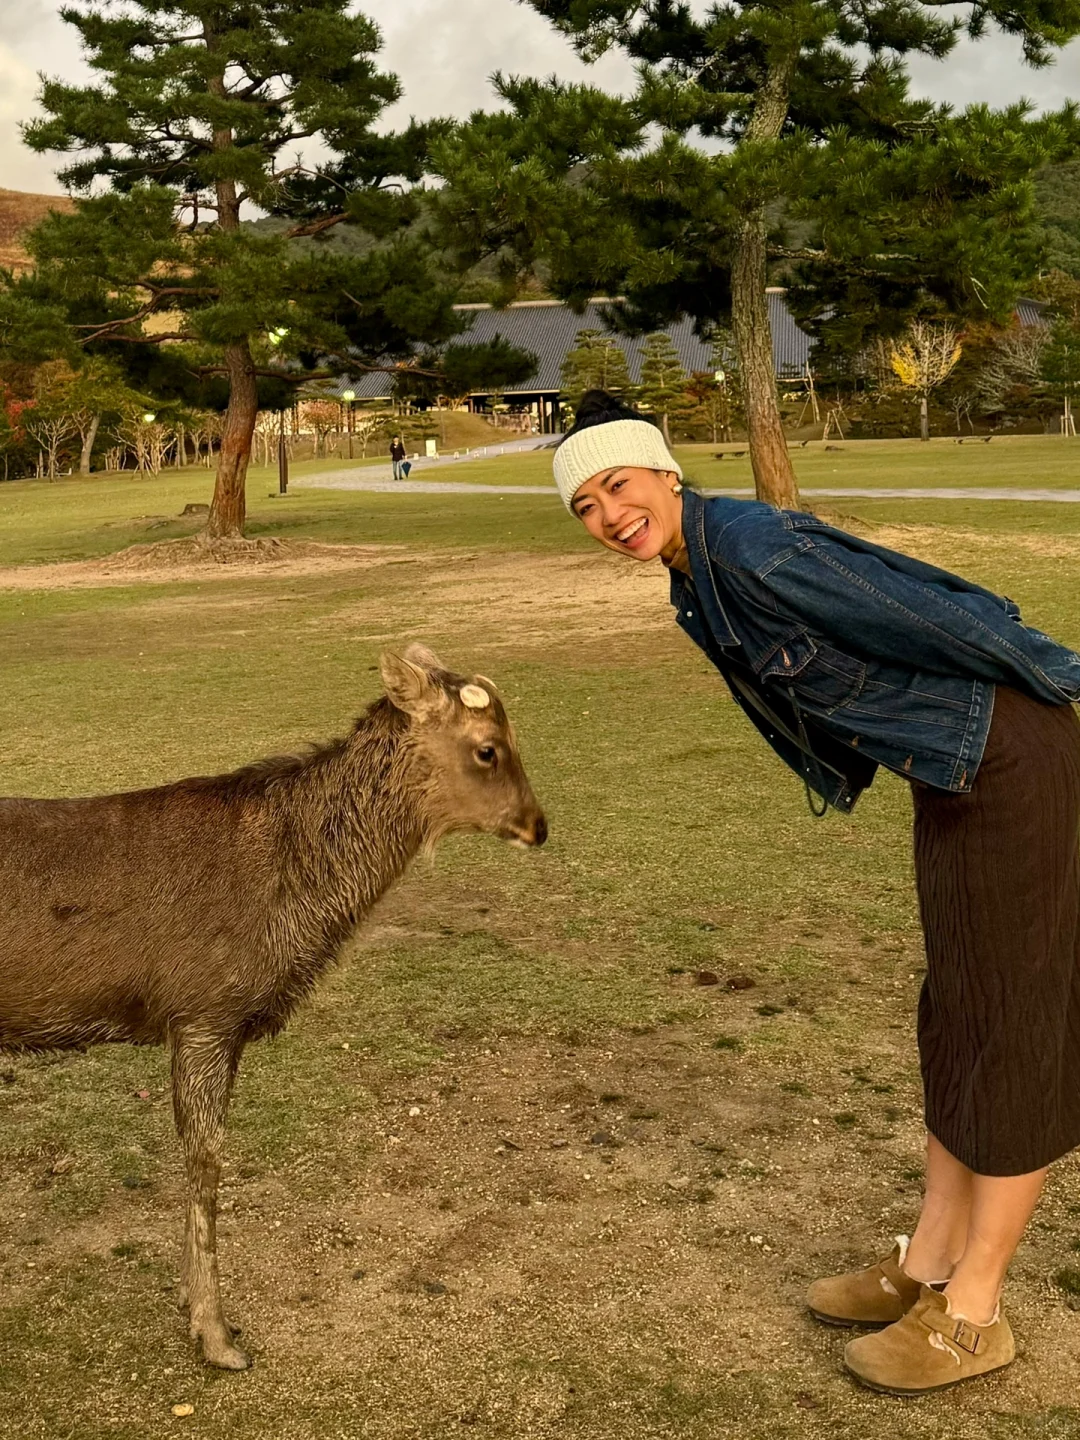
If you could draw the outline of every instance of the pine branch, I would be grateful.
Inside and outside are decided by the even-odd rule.
[[[208,151],[213,148],[209,141],[192,135],[174,133],[169,122],[165,122],[162,126],[157,127],[158,131],[162,138],[177,144],[191,145]]]
[[[194,338],[190,335],[178,332],[166,332],[158,334],[132,336],[117,332],[108,334],[106,338],[111,342],[120,342],[134,344],[158,345],[166,341],[174,341],[189,342]],[[80,344],[86,345],[99,338],[97,334],[80,337]]]
[[[155,312],[161,297],[173,295],[203,295],[220,296],[218,288],[207,287],[158,286],[149,281],[142,280],[137,282],[141,287],[150,289],[154,292],[151,299],[134,314],[106,322],[81,323],[72,326],[73,330],[93,332],[80,338],[83,345],[107,336],[111,339],[138,339],[143,337],[129,337],[114,333],[126,327],[138,323]],[[158,337],[154,337],[155,344]]]
[[[286,238],[298,238],[318,234],[349,219],[349,215],[345,212],[306,222],[291,228],[285,232]],[[360,301],[354,301],[358,306]],[[347,298],[353,299],[352,295]]]
[[[769,245],[766,250],[770,258],[808,261],[849,269],[856,273],[869,274],[878,274],[864,265],[856,265],[842,257],[831,254],[826,250],[807,248],[792,249],[788,247]],[[901,252],[879,252],[864,257],[867,262],[884,263],[896,262],[912,264],[920,264],[918,256]]]
[[[133,282],[135,286],[152,291],[156,299],[164,295],[207,295],[219,298],[221,292],[219,287],[206,286],[202,287],[186,286],[163,286],[147,277],[140,277]]]

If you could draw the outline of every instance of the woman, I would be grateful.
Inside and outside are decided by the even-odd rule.
[[[720,671],[742,709],[777,753],[804,780],[813,811],[850,810],[882,764],[913,784],[916,880],[929,968],[919,1002],[918,1033],[928,1135],[925,1196],[916,1230],[877,1265],[811,1286],[808,1307],[820,1321],[875,1330],[846,1345],[845,1365],[866,1386],[901,1395],[923,1394],[998,1369],[1012,1361],[1015,1346],[999,1301],[1006,1270],[1035,1206],[1050,1163],[1080,1143],[1080,727],[1070,702],[1080,700],[1080,656],[1021,623],[1017,606],[958,577],[835,530],[814,517],[729,498],[704,499],[682,486],[682,473],[655,426],[601,392],[590,392],[555,455],[555,481],[568,508],[603,546],[641,562],[659,557],[669,569],[677,621]]]

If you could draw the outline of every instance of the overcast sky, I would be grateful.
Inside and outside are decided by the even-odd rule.
[[[489,76],[496,69],[541,76],[554,73],[564,78],[585,77],[612,90],[630,84],[630,68],[617,56],[608,56],[596,66],[583,67],[567,43],[528,6],[512,0],[368,0],[360,6],[379,23],[385,39],[384,62],[404,81],[405,97],[388,120],[445,115],[461,116],[490,104]],[[0,188],[60,194],[54,157],[35,155],[21,143],[17,122],[34,116],[39,71],[75,82],[87,76],[73,31],[59,20],[59,0],[0,0]],[[944,64],[918,60],[912,63],[915,91],[958,106],[981,101],[997,106],[1029,97],[1041,108],[1051,108],[1080,95],[1080,41],[1067,48],[1052,69],[1035,72],[1022,65],[1016,41],[997,35],[976,45],[961,45]]]

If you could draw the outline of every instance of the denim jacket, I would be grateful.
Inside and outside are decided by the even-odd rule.
[[[760,502],[718,497],[707,500],[687,489],[683,495],[683,527],[692,577],[671,570],[671,596],[679,624],[720,670],[737,701],[779,755],[828,805],[849,812],[880,765],[934,787],[960,793],[971,790],[986,744],[996,683],[1012,686],[1046,703],[1063,704],[1080,700],[1080,656],[1022,623],[1017,605],[945,571],[839,531],[809,514],[781,511]]]

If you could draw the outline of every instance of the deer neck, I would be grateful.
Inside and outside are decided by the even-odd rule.
[[[322,754],[290,780],[282,797],[286,863],[281,874],[282,917],[290,933],[290,946],[329,958],[355,926],[399,877],[423,845],[427,828],[424,811],[425,780],[404,726],[396,726],[377,710],[363,718],[347,741]]]

